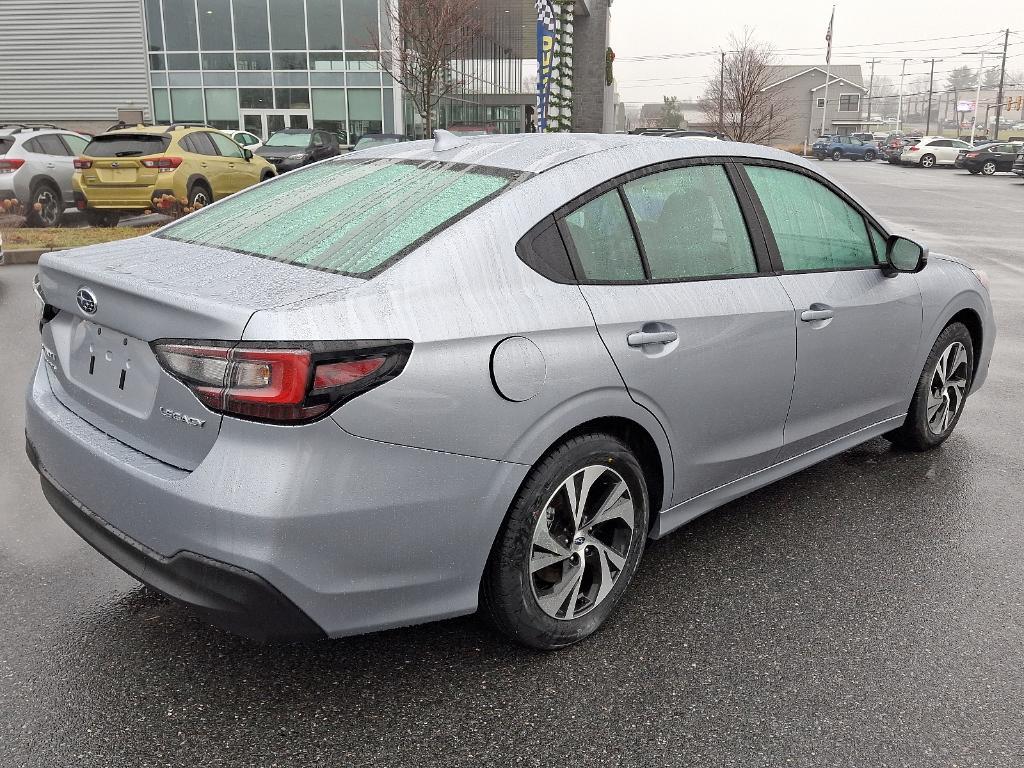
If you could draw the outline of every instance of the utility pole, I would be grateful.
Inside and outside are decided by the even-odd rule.
[[[726,55],[724,51],[720,51],[720,81],[719,104],[718,127],[719,133],[724,134],[724,75],[725,57]]]
[[[901,130],[902,111],[903,101],[903,91],[906,63],[909,59],[902,59],[902,65],[900,79],[898,101],[898,109],[896,125],[896,131],[898,134]]]
[[[873,59],[868,62],[871,66],[868,93],[867,119],[869,125],[871,122],[871,113],[873,93],[873,83],[875,67],[876,63],[881,63],[881,59]]]
[[[1005,77],[1008,42],[1008,37],[1011,30],[1007,29],[1004,32],[1004,45],[1002,53],[1002,60],[998,90],[995,122],[993,139],[998,140],[999,136]]]
[[[930,123],[933,92],[934,66],[937,60],[933,57],[930,61],[931,66],[930,68],[929,85],[926,118],[926,125],[924,135],[929,135],[930,131]],[[923,61],[927,62],[930,60],[925,60]]]

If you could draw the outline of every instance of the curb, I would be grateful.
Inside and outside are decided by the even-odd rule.
[[[41,255],[48,252],[48,249],[18,249],[16,250],[5,250],[0,253],[0,266],[22,264],[36,264]]]

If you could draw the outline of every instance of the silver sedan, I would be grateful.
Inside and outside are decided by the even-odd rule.
[[[52,507],[87,541],[130,573],[226,627],[257,637],[340,636],[482,611],[518,642],[549,650],[594,633],[622,600],[646,545],[706,511],[879,435],[908,450],[933,450],[947,439],[987,374],[995,333],[986,275],[890,231],[856,199],[808,163],[787,153],[740,143],[592,135],[456,136],[439,131],[437,141],[394,144],[319,163],[221,201],[143,238],[43,256],[38,282],[42,352],[26,405],[28,448]]]

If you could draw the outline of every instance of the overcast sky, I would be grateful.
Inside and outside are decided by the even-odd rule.
[[[727,47],[730,33],[742,34],[744,27],[750,27],[757,39],[772,44],[781,63],[824,64],[826,34],[832,3],[773,0],[615,0],[612,7],[611,44],[616,54],[615,75],[621,99],[626,103],[660,101],[665,94],[686,99],[698,98],[708,75],[716,71],[718,55],[630,62],[633,57],[672,54],[692,54]],[[980,57],[961,55],[965,52],[1002,49],[1003,37],[1000,28],[1011,28],[1007,71],[1024,71],[1024,12],[1018,2],[967,3],[936,0],[922,6],[878,0],[837,3],[833,42],[833,63],[862,64],[866,86],[869,72],[868,59],[883,59],[876,66],[876,77],[899,79],[902,58],[907,57],[907,81],[928,73],[929,66],[921,60],[934,57],[944,60],[935,64],[937,88],[951,69],[966,64],[977,69]],[[986,68],[998,62],[998,55],[986,58]]]

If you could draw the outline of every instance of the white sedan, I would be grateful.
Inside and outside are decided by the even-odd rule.
[[[263,145],[263,140],[251,133],[241,130],[235,130],[227,129],[220,132],[231,138],[242,147],[254,152]]]
[[[905,147],[900,157],[900,163],[905,164],[915,164],[926,169],[939,165],[946,165],[953,166],[961,149],[970,149],[972,145],[962,140],[932,136],[923,138],[918,144]]]

